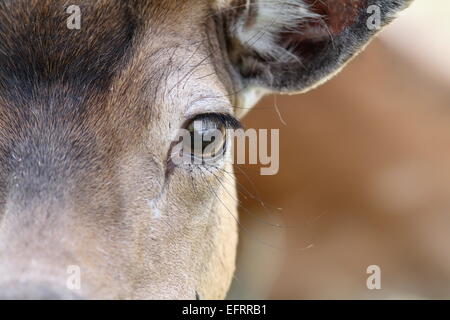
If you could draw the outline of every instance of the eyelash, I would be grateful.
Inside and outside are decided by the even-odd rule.
[[[190,123],[200,119],[207,118],[216,122],[221,123],[225,126],[225,129],[238,129],[242,128],[242,125],[238,119],[237,119],[233,116],[227,113],[202,113],[204,114],[199,114],[194,116],[186,121],[183,126],[183,128],[186,128]]]

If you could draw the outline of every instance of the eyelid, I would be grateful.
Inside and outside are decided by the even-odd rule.
[[[213,112],[209,113],[206,113],[198,114],[194,116],[187,120],[183,126],[185,129],[191,122],[205,118],[207,118],[217,122],[223,123],[227,130],[228,129],[238,129],[242,128],[242,125],[239,120],[232,115],[228,113],[224,113]]]

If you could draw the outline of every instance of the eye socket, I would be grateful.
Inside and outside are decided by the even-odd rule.
[[[171,160],[175,164],[181,164],[176,161],[183,161],[184,165],[187,162],[191,164],[206,164],[216,161],[225,154],[227,146],[227,129],[241,127],[239,121],[230,115],[219,113],[207,113],[198,115],[186,122],[181,131],[180,139],[177,143],[177,147],[172,152]]]

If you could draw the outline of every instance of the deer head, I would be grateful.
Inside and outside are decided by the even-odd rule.
[[[178,134],[183,128],[195,135],[199,130],[192,123],[201,123],[201,129],[216,129],[222,132],[239,124],[237,119],[263,95],[269,92],[300,92],[316,86],[334,74],[410,1],[406,0],[167,0],[163,1],[79,0],[5,0],[0,3],[0,296],[8,298],[224,298],[233,276],[237,238],[237,213],[229,143],[226,133],[214,141],[221,153],[206,163],[175,164],[172,157]],[[71,28],[67,21],[77,9],[79,27]],[[67,280],[79,274],[79,288],[70,288]],[[193,156],[205,157],[205,149],[192,147]]]

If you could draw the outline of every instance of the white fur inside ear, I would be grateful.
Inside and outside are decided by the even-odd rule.
[[[237,38],[242,44],[251,48],[263,56],[268,57],[275,58],[279,61],[299,59],[291,53],[285,48],[278,45],[278,39],[280,32],[285,31],[301,32],[301,30],[297,30],[299,25],[309,20],[316,20],[321,18],[321,16],[311,11],[306,3],[301,0],[259,0],[253,1],[247,0],[247,13],[252,12],[250,6],[257,6],[257,13],[253,21],[250,26],[246,25],[248,15],[242,15],[235,26],[235,34]]]
[[[237,98],[237,107],[235,113],[238,118],[243,118],[248,112],[252,108],[258,103],[260,99],[266,95],[271,93],[271,91],[260,87],[254,86],[249,86],[243,90],[238,93]]]

